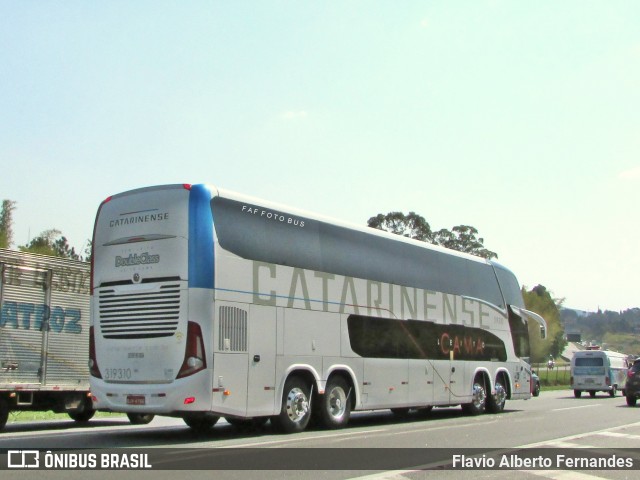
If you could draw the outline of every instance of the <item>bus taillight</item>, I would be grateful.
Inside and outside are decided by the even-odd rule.
[[[89,367],[90,375],[96,378],[102,378],[98,365],[96,358],[95,345],[94,331],[94,327],[92,325],[89,330]]]
[[[180,370],[176,378],[182,378],[193,374],[206,368],[206,357],[204,351],[204,342],[200,326],[194,322],[188,322],[187,337],[184,360]]]

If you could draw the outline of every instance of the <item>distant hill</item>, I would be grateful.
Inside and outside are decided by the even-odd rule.
[[[561,308],[560,317],[566,336],[575,342],[577,333],[583,342],[592,342],[600,345],[604,344],[610,349],[640,356],[640,308],[632,308],[620,312],[608,311],[588,312],[565,308]]]

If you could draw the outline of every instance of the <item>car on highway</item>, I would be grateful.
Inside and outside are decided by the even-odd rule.
[[[627,378],[625,392],[627,404],[629,406],[635,406],[638,398],[640,398],[640,359],[636,359],[632,365],[628,370],[627,374]]]
[[[532,395],[536,397],[539,396],[540,392],[540,380],[538,376],[535,371],[532,371],[531,375],[532,375],[531,383],[532,387]]]

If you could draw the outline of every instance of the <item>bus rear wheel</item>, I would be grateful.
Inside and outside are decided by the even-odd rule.
[[[272,418],[272,424],[279,430],[285,433],[292,433],[304,431],[309,423],[311,415],[310,400],[310,388],[307,382],[297,376],[292,376],[285,382],[280,414]]]
[[[348,386],[347,382],[341,377],[334,377],[329,380],[325,389],[325,394],[320,397],[320,415],[323,425],[328,428],[334,429],[341,428],[347,425],[350,417],[351,407],[351,402],[350,398],[351,390]]]
[[[574,397],[576,398],[580,398],[582,393],[582,391],[580,390],[574,390]]]
[[[495,383],[495,393],[489,396],[487,400],[487,408],[489,412],[494,413],[499,413],[503,411],[505,406],[507,394],[505,389],[502,383],[502,379],[498,379]]]

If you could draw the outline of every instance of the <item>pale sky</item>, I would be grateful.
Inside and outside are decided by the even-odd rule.
[[[620,310],[640,306],[639,222],[640,190],[640,2],[630,1],[327,1],[18,1],[0,0],[0,199],[15,200],[14,244],[23,245],[44,230],[56,228],[80,251],[91,236],[96,209],[105,197],[132,188],[169,183],[207,183],[362,225],[377,213],[416,211],[436,229],[462,224],[476,226],[488,247],[529,288],[541,283],[571,308]]]

